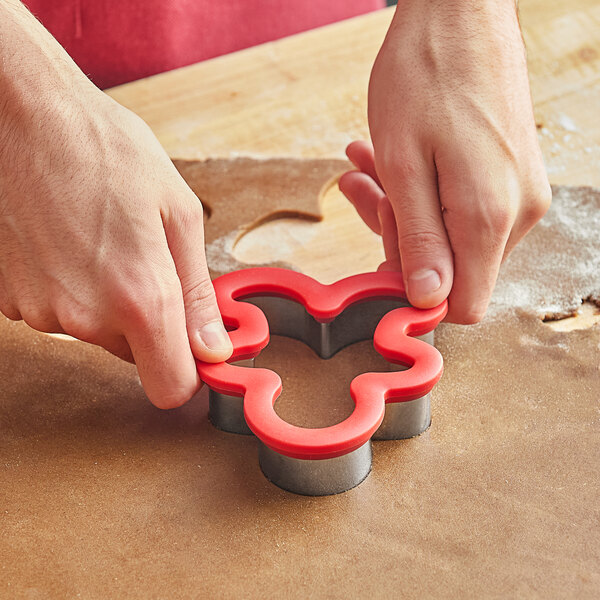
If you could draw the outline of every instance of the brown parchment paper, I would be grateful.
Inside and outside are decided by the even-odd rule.
[[[411,440],[374,443],[373,472],[361,486],[339,496],[308,498],[287,493],[270,484],[259,471],[254,438],[219,432],[208,423],[206,391],[178,410],[156,410],[145,398],[133,367],[95,347],[34,332],[25,325],[0,318],[0,598],[395,598],[598,597],[600,590],[600,327],[566,333],[554,332],[540,320],[545,314],[569,313],[583,297],[596,298],[600,287],[598,236],[593,237],[594,215],[600,214],[600,192],[584,188],[557,188],[554,208],[505,264],[489,316],[477,327],[439,326],[436,343],[445,358],[445,372],[432,397],[433,424],[427,432]],[[277,410],[291,420],[318,427],[343,419],[350,409],[346,389],[351,378],[361,370],[378,370],[381,361],[366,341],[346,349],[329,361],[320,361],[300,343],[276,337],[258,360],[281,373],[285,388]],[[231,197],[259,198],[270,211],[287,188],[272,180],[313,181],[294,197],[290,210],[313,213],[316,193],[341,163],[306,161],[276,161],[246,161],[200,163],[192,168],[214,174],[200,195],[212,213],[206,224],[209,244],[265,214],[259,209],[223,219],[220,231],[211,222],[223,209],[232,213]],[[229,177],[234,171],[247,188],[237,193]]]

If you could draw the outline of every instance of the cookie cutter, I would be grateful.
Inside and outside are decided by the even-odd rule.
[[[196,362],[200,376],[209,388],[209,418],[216,427],[229,432],[255,435],[259,441],[259,464],[267,479],[286,490],[305,495],[328,495],[346,491],[362,482],[371,471],[371,439],[405,439],[422,433],[430,425],[430,392],[442,375],[443,359],[433,345],[433,330],[447,313],[447,302],[428,310],[414,308],[407,302],[401,275],[394,272],[367,273],[346,278],[326,286],[305,275],[286,269],[260,267],[231,272],[216,279],[213,283],[225,326],[229,331],[234,350],[229,362],[219,363]],[[329,427],[313,429],[294,426],[282,420],[275,412],[274,405],[283,388],[279,376],[271,370],[254,367],[254,359],[269,342],[269,332],[299,340],[311,347],[321,358],[327,359],[346,346],[372,337],[375,349],[389,362],[390,372],[361,373],[351,382],[350,392],[356,406],[352,414],[342,422]]]

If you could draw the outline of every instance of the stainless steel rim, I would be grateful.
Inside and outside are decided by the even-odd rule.
[[[371,469],[372,459],[371,443],[369,441],[350,453],[335,458],[310,460],[293,458],[278,453],[259,441],[259,463],[262,470],[267,479],[282,489],[298,494],[312,496],[319,496],[337,494],[350,490],[362,482],[368,475]]]
[[[396,440],[414,437],[422,433],[429,427],[431,422],[430,401],[430,393],[425,396],[411,401],[391,403],[387,403],[385,407],[385,415],[381,424],[372,437],[373,440]]]

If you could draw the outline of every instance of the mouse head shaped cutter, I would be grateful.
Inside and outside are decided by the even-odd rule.
[[[225,274],[213,281],[219,307],[235,350],[228,362],[216,363],[197,362],[198,372],[209,388],[209,416],[215,426],[226,431],[253,434],[259,439],[259,464],[267,478],[283,489],[306,495],[327,495],[345,491],[359,484],[371,470],[371,439],[402,439],[418,435],[430,425],[430,391],[441,377],[443,366],[441,354],[433,347],[433,330],[447,313],[447,303],[425,310],[413,308],[407,301],[401,274],[394,272],[367,273],[346,278],[327,286],[301,273],[279,268],[251,268]],[[349,390],[356,407],[347,419],[330,427],[311,429],[291,425],[280,418],[273,408],[282,388],[280,377],[271,370],[253,367],[255,358],[268,343],[269,333],[295,338],[307,344],[322,358],[327,359],[343,348],[356,342],[373,338],[374,347],[390,364],[390,372],[363,373],[353,379]]]

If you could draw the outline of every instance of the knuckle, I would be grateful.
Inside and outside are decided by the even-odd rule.
[[[176,408],[184,404],[189,401],[196,391],[196,389],[188,386],[180,386],[178,387],[171,387],[168,392],[153,394],[148,396],[152,404],[153,404],[158,408],[165,410]]]
[[[204,212],[204,208],[202,204],[194,194],[189,203],[188,215],[187,216],[189,220],[195,223],[199,224],[203,223]]]
[[[211,309],[216,303],[216,299],[213,286],[209,278],[202,278],[202,279],[188,288],[185,289],[184,294],[184,302],[187,309],[203,312]]]
[[[121,293],[116,308],[116,314],[125,320],[134,324],[141,324],[147,320],[150,310],[150,301],[155,302],[155,298],[148,294],[133,294],[126,291]]]
[[[114,292],[112,303],[116,320],[124,327],[134,327],[141,330],[148,330],[159,315],[163,315],[178,303],[178,298],[181,294],[181,286],[170,283],[164,283],[154,286],[140,285],[119,285]]]
[[[499,204],[491,211],[490,220],[493,230],[501,232],[508,232],[512,227],[515,217],[515,213],[509,205],[501,205]]]
[[[18,307],[18,310],[21,315],[23,321],[30,327],[38,331],[45,332],[53,332],[57,327],[57,323],[56,318],[49,308],[41,304],[31,303]]]
[[[479,305],[473,305],[458,313],[456,322],[460,324],[469,325],[477,324],[482,321],[485,315],[486,311],[486,307]]]
[[[196,231],[203,230],[205,220],[209,218],[209,213],[204,208],[201,202],[194,196],[190,203],[190,207],[187,214],[187,222],[190,228]]]
[[[480,289],[468,287],[460,290],[453,289],[449,299],[448,321],[456,324],[465,325],[473,325],[482,321],[486,314],[491,294],[492,288]]]
[[[94,317],[85,309],[78,305],[58,303],[55,308],[56,320],[65,333],[80,340],[93,343],[99,336],[101,328]]]
[[[490,234],[494,237],[499,234],[501,236],[510,230],[514,221],[514,216],[513,211],[509,205],[494,197],[488,197],[489,201],[479,204],[475,215],[475,219],[478,227],[481,232]]]
[[[0,311],[4,316],[10,320],[16,321],[23,320],[19,312],[16,307],[11,300],[4,287],[0,285]]]
[[[409,252],[413,255],[429,254],[433,251],[437,251],[441,247],[447,245],[447,240],[444,234],[432,228],[426,229],[422,227],[418,229],[416,228],[409,229],[401,234],[400,245],[403,253]]]
[[[0,303],[0,311],[4,316],[10,320],[14,321],[18,321],[22,320],[22,316],[16,308],[11,302],[2,300]]]
[[[194,193],[190,192],[183,201],[180,202],[176,213],[182,225],[187,228],[196,229],[203,226],[205,215],[205,211],[202,203]]]
[[[545,185],[538,186],[529,199],[524,210],[524,218],[530,223],[534,223],[540,220],[547,212],[551,206],[552,198],[552,190],[549,184],[546,181]]]

